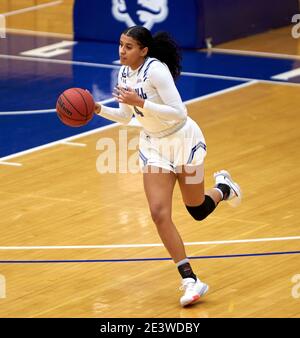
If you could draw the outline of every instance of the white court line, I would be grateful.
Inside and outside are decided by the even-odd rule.
[[[52,58],[62,55],[71,53],[71,49],[69,49],[79,43],[76,41],[64,40],[59,42],[58,42],[44,46],[36,48],[36,47],[32,49],[21,52],[19,54],[23,56],[47,58],[53,59]]]
[[[63,141],[62,143],[61,141],[61,144],[66,145],[80,147],[86,147],[86,144],[82,143],[79,143],[67,141]]]
[[[19,34],[26,35],[31,35],[49,37],[53,37],[58,38],[69,39],[73,40],[73,34],[54,33],[50,32],[36,31],[21,29],[10,28],[6,28],[6,32],[9,33]]]
[[[4,112],[0,112],[0,116],[9,115],[24,115],[41,114],[45,114],[52,113],[56,111],[56,109],[46,109],[44,110],[38,110],[20,111]]]
[[[0,116],[11,115],[19,115],[44,114],[52,113],[56,112],[56,109],[48,109],[44,110],[38,110],[20,111],[4,112],[0,112]],[[117,101],[113,98],[111,98],[98,102],[101,104],[105,104]]]
[[[185,76],[198,77],[209,78],[226,80],[241,81],[251,81],[258,80],[259,79],[241,77],[231,76],[222,75],[214,74],[203,73],[187,72],[181,72],[181,75]]]
[[[259,82],[259,81],[254,80],[245,83],[233,86],[229,88],[224,89],[210,94],[204,95],[200,97],[194,99],[188,100],[183,103],[187,104],[190,104],[201,101],[217,96],[230,92],[240,89],[250,86]]]
[[[0,165],[15,166],[19,167],[23,165],[21,163],[9,162],[0,161]]]
[[[0,54],[0,58],[16,60],[29,61],[41,62],[52,63],[64,64],[73,65],[93,67],[102,68],[115,69],[119,69],[120,66],[108,64],[84,62],[79,61],[75,61],[54,59],[43,58],[33,57],[27,57],[17,56],[5,54]],[[187,72],[181,72],[181,75],[185,76],[198,77],[219,79],[237,81],[244,81],[242,82],[251,81],[258,81],[262,83],[299,87],[300,85],[296,83],[282,82],[277,81],[267,80],[252,78],[231,76],[227,76],[214,74],[203,73]]]
[[[300,75],[300,68],[298,68],[282,73],[272,76],[272,79],[279,80],[284,80],[286,81],[290,79],[290,78],[297,77]]]
[[[268,52],[248,51],[240,50],[228,49],[216,48],[212,48],[208,50],[205,51],[211,52],[210,51],[218,53],[231,54],[255,56],[259,56],[273,58],[286,59],[299,60],[300,58],[300,56],[296,55],[287,54],[273,53]]]
[[[5,13],[1,13],[1,15],[6,16],[4,17],[20,14],[31,11],[38,10],[42,8],[59,5],[60,4],[64,2],[61,0],[57,1],[56,1],[43,4],[38,5],[25,8]]]
[[[126,244],[104,245],[89,245],[51,246],[0,246],[0,250],[57,250],[86,249],[104,249],[111,248],[109,249],[130,248],[137,248],[160,247],[164,247],[163,243],[153,243],[151,244]],[[295,236],[293,237],[286,237],[264,238],[249,239],[239,240],[235,240],[213,241],[191,242],[185,242],[184,245],[187,246],[208,245],[225,244],[251,243],[260,242],[282,241],[291,240],[300,240],[300,236]]]
[[[59,140],[40,146],[36,147],[17,153],[1,158],[0,157],[0,161],[4,161],[7,160],[32,153],[37,151],[46,149],[60,144],[65,141],[70,141],[79,138],[97,133],[104,130],[113,128],[119,125],[119,123],[112,123],[112,124],[101,127],[79,134],[63,139]]]
[[[182,72],[181,75],[194,77],[198,77],[209,78],[226,80],[239,81],[244,81],[242,82],[251,81],[256,81],[260,83],[272,84],[289,86],[298,87],[300,86],[300,84],[296,83],[284,82],[275,81],[271,80],[267,80],[252,78],[240,77],[232,76],[228,76],[212,74],[202,73],[186,72]]]
[[[2,161],[14,158],[25,155],[57,145],[61,144],[61,142],[74,140],[82,137],[86,136],[103,131],[104,130],[120,126],[120,123],[112,123],[112,124],[95,129],[90,131],[75,135],[71,137],[52,142],[45,145],[40,146],[36,147],[17,153],[1,158],[0,157],[0,161]],[[251,85],[257,82],[253,81],[252,82],[231,87],[226,91],[232,91],[240,89],[243,87]],[[206,95],[206,98],[214,96],[217,96],[225,93],[226,89],[210,94]],[[183,103],[189,104],[198,100],[201,100],[202,97],[201,97],[186,101]],[[99,102],[100,103],[104,103],[102,104],[109,102],[114,101],[114,99],[109,99]]]
[[[63,64],[72,65],[85,66],[90,67],[103,68],[114,69],[118,69],[121,67],[120,66],[108,64],[95,63],[76,61],[65,60],[55,59],[43,58],[33,57],[29,57],[12,55],[4,54],[0,54],[0,58],[7,59],[23,61],[31,61],[49,63]]]

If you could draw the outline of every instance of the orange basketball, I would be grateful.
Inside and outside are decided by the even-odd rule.
[[[70,88],[63,92],[59,97],[56,104],[56,108],[57,114],[59,118],[65,125],[73,127],[78,127],[86,125],[92,118],[94,114],[95,107],[95,103],[93,98],[91,94],[86,90],[79,88]]]

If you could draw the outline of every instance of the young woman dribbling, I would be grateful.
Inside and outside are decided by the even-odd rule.
[[[144,188],[151,214],[161,240],[175,263],[182,278],[182,288],[184,293],[180,300],[182,307],[194,303],[208,291],[208,285],[201,281],[195,274],[187,257],[182,239],[172,220],[172,199],[175,183],[178,182],[186,209],[194,219],[200,221],[206,218],[216,207],[220,201],[228,201],[237,205],[241,200],[241,191],[237,183],[233,181],[229,173],[225,169],[215,173],[215,186],[208,190],[204,191],[204,159],[206,155],[206,145],[204,137],[200,128],[188,115],[174,81],[180,74],[181,68],[180,64],[181,58],[177,45],[166,32],[158,33],[153,36],[149,30],[141,26],[134,26],[125,30],[120,36],[119,55],[122,66],[119,72],[118,83],[114,95],[119,104],[119,108],[111,108],[96,103],[96,113],[105,118],[124,124],[128,124],[134,114],[142,126],[139,144],[139,161],[143,176]]]

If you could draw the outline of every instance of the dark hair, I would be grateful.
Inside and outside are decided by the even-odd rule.
[[[134,26],[126,29],[122,34],[126,35],[132,38],[137,41],[142,48],[149,47],[148,56],[156,58],[167,65],[174,79],[176,79],[180,75],[181,69],[181,63],[182,57],[179,48],[177,44],[167,32],[158,32],[152,36],[151,32],[146,28],[142,26]]]

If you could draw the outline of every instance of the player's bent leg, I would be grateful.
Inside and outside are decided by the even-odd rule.
[[[221,199],[220,193],[216,190],[212,189],[205,192],[204,185],[204,164],[200,164],[202,165],[190,167],[182,166],[177,175],[178,180],[182,195],[183,200],[190,215],[196,220],[200,221],[204,219],[214,210]]]
[[[236,206],[241,202],[242,194],[241,190],[238,184],[232,180],[231,176],[226,170],[222,170],[214,174],[215,180],[215,187],[205,191],[204,186],[204,178],[203,180],[204,173],[203,164],[200,166],[190,167],[186,168],[184,165],[177,175],[179,184],[184,202],[188,211],[193,218],[198,221],[204,220],[210,213],[212,213],[220,201],[229,201],[230,205]],[[202,179],[202,182],[198,182]]]

